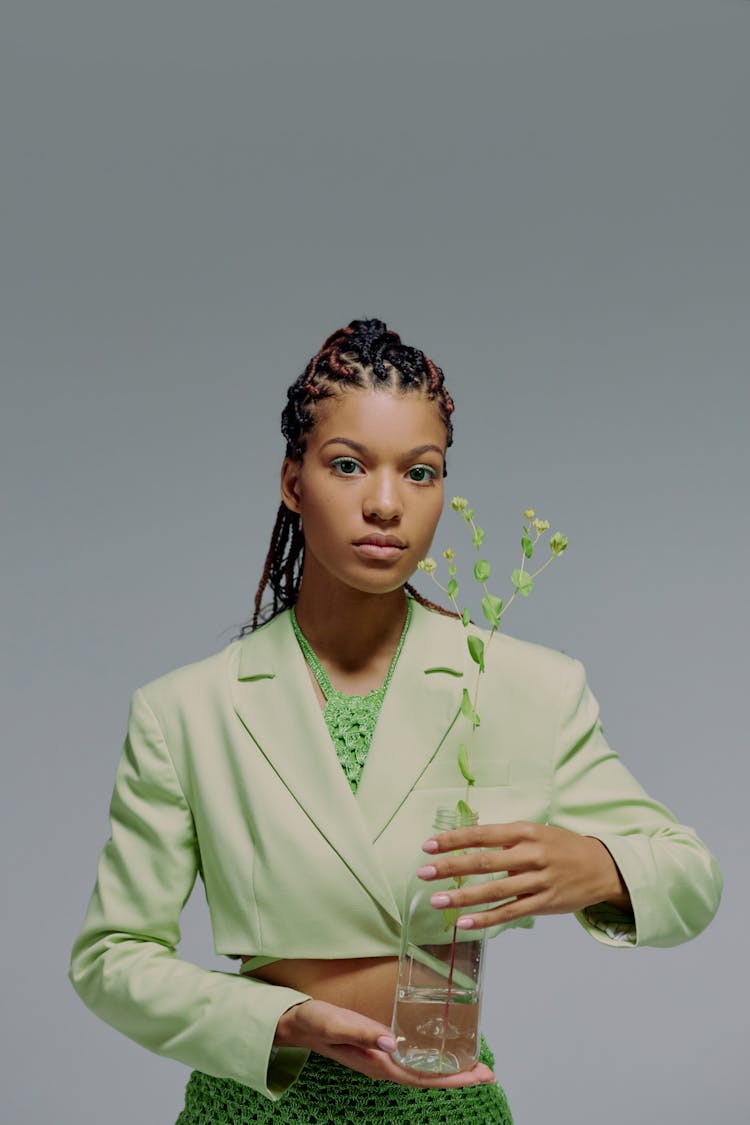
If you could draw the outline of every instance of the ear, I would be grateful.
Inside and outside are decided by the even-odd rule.
[[[300,474],[303,462],[286,457],[282,463],[280,483],[281,498],[283,503],[290,511],[300,513]]]

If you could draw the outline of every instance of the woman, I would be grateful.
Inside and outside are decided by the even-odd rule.
[[[538,646],[496,637],[482,707],[482,736],[474,762],[480,825],[425,841],[436,805],[454,800],[462,783],[456,764],[462,680],[471,674],[462,627],[407,585],[418,561],[427,553],[441,512],[453,406],[438,366],[377,321],[356,321],[331,335],[290,390],[281,423],[287,446],[281,473],[281,503],[249,630],[223,651],[136,690],[111,807],[112,829],[84,925],[72,951],[71,981],[94,1012],[143,1045],[193,1066],[179,1125],[244,1121],[511,1122],[486,1046],[472,1071],[436,1077],[405,1070],[395,1062],[389,1024],[395,985],[403,893],[421,843],[427,853],[422,879],[477,867],[476,851],[458,860],[446,854],[456,847],[503,848],[489,868],[506,871],[502,905],[474,914],[471,907],[498,898],[483,887],[454,891],[452,904],[465,912],[461,925],[494,932],[535,914],[572,912],[595,939],[612,945],[671,945],[691,938],[708,924],[718,905],[721,881],[716,863],[697,837],[643,791],[604,742],[596,706],[579,662]],[[198,872],[204,881],[217,952],[243,959],[239,974],[208,971],[178,958],[179,916]],[[273,594],[267,622],[259,628],[267,586]]]

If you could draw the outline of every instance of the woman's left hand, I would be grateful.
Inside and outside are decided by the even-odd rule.
[[[490,881],[438,892],[430,901],[436,909],[456,908],[469,913],[460,915],[456,924],[461,929],[481,929],[518,920],[527,916],[575,912],[596,903],[607,902],[624,910],[630,910],[630,898],[617,866],[607,848],[597,839],[559,828],[523,821],[504,824],[480,825],[441,832],[422,846],[432,857],[418,872],[421,878],[429,880],[460,876],[488,874]],[[503,900],[502,904],[471,914],[473,907]],[[498,883],[497,874],[508,872]]]

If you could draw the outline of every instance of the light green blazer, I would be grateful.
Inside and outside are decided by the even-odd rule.
[[[203,877],[217,954],[334,958],[398,954],[402,900],[438,805],[452,805],[464,790],[455,758],[467,724],[459,712],[463,685],[475,677],[460,624],[415,605],[411,626],[382,711],[356,797],[351,792],[333,748],[287,613],[207,659],[178,669],[135,691],[111,805],[111,836],[103,849],[88,912],[72,951],[70,979],[81,997],[99,1016],[144,1046],[216,1076],[230,1077],[275,1098],[294,1080],[308,1055],[301,1049],[271,1050],[277,1020],[305,994],[239,975],[204,969],[178,956],[179,917],[197,875]],[[472,764],[478,781],[471,798],[484,823],[531,819],[600,838],[616,860],[632,898],[635,922],[616,937],[595,908],[577,916],[592,937],[609,944],[670,946],[690,939],[706,926],[717,909],[722,883],[716,862],[696,835],[644,792],[605,741],[581,663],[547,648],[496,635],[480,697],[481,725]]]

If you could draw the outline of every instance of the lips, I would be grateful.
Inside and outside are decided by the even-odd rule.
[[[374,532],[354,542],[353,546],[359,556],[370,560],[391,561],[398,559],[406,548],[406,544],[396,536]]]
[[[387,547],[403,549],[407,546],[402,540],[392,535],[386,535],[379,533],[372,533],[354,542],[354,546],[359,546],[372,545],[376,547]]]

